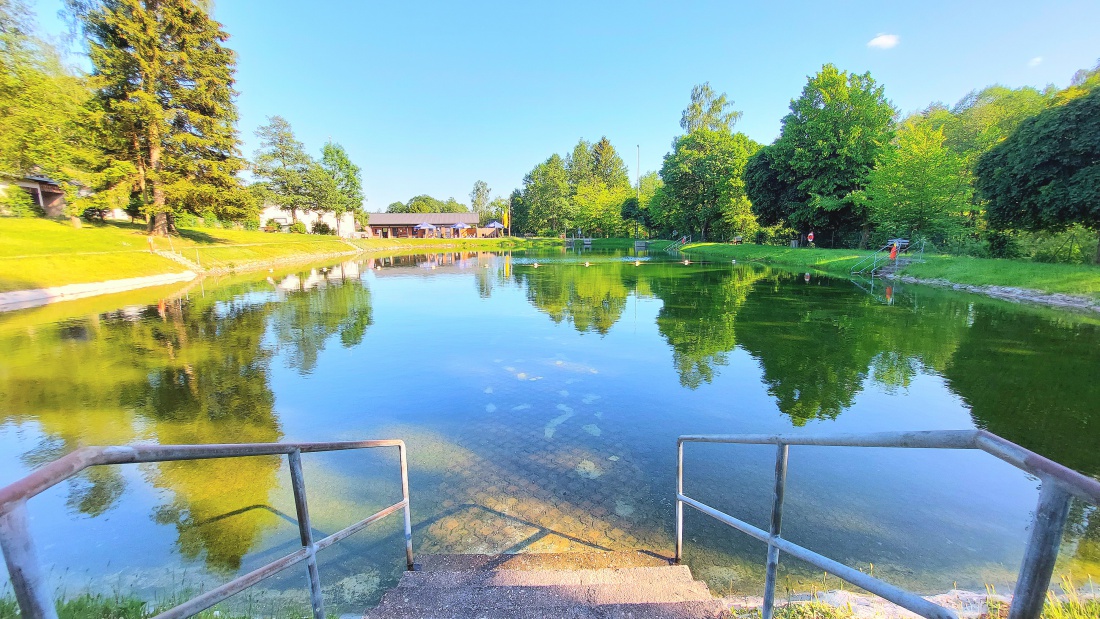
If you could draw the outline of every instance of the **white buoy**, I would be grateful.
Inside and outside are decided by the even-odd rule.
[[[533,267],[537,269],[539,266],[539,265],[536,261],[533,265]]]
[[[637,261],[636,259],[635,263],[634,263],[636,267],[639,266],[640,266],[640,261]]]
[[[589,267],[590,265],[590,263],[586,261],[584,264],[585,267]]]
[[[737,261],[734,259],[735,260],[730,261],[734,264],[736,264]]]

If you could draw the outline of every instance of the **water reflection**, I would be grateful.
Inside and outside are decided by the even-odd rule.
[[[1100,406],[1100,330],[1094,322],[923,288],[864,291],[848,282],[752,265],[691,264],[618,254],[448,252],[443,254],[393,256],[256,277],[173,298],[57,320],[0,317],[0,428],[17,427],[7,480],[19,463],[31,468],[88,444],[246,442],[401,435],[410,441],[421,547],[432,551],[668,547],[673,437],[683,432],[784,431],[813,422],[854,430],[971,427],[972,422],[1093,476],[1100,475],[1097,417]],[[293,512],[276,494],[286,474],[275,457],[151,465],[130,476],[118,467],[91,469],[68,483],[65,508],[85,519],[116,515],[126,495],[151,494],[150,520],[170,533],[176,556],[218,573],[239,571],[283,523],[275,511]],[[941,493],[921,525],[869,498],[863,505],[836,504],[829,485],[835,478],[815,477],[811,531],[832,531],[846,558],[866,556],[906,536],[959,522],[968,539],[964,560],[922,556],[921,569],[971,569],[992,552],[1002,562],[1035,498],[1005,500],[993,516],[968,503],[969,483],[934,468],[917,481]],[[332,530],[379,498],[381,482],[352,469],[326,471],[324,489],[341,489],[319,503],[315,522]],[[1084,566],[1100,562],[1100,519],[1093,509],[1074,506],[1066,552]],[[869,455],[823,467],[831,472],[859,471],[872,490],[896,476]],[[707,554],[707,561],[759,563],[751,548]],[[740,484],[752,481],[747,456],[732,467]],[[416,340],[442,324],[448,337]],[[732,399],[744,403],[741,413],[722,408]]]
[[[272,442],[282,439],[269,377],[271,357],[282,350],[290,367],[308,374],[328,339],[336,335],[344,346],[358,346],[371,322],[370,294],[359,278],[356,263],[290,274],[277,281],[224,288],[208,294],[163,300],[152,306],[127,308],[50,325],[11,330],[0,341],[4,361],[0,375],[0,401],[4,402],[4,421],[37,426],[45,437],[21,456],[24,463],[33,468],[82,446],[150,441],[161,443]],[[165,493],[153,521],[176,528],[178,552],[187,560],[201,559],[211,570],[232,572],[277,519],[268,510],[249,510],[223,519],[225,514],[244,507],[268,504],[280,469],[279,459],[270,457],[165,463],[144,466],[142,475],[150,486]],[[116,508],[126,486],[120,467],[95,467],[68,481],[67,507],[92,518]],[[265,335],[271,330],[277,346],[265,347]]]

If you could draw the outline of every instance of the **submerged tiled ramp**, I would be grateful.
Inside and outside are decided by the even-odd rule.
[[[386,593],[378,606],[367,612],[366,619],[449,619],[468,618],[533,619],[552,618],[575,619],[689,619],[718,617],[725,608],[711,596],[706,585],[693,579],[687,566],[670,565],[668,561],[642,553],[622,552],[579,552],[575,553],[537,553],[506,555],[420,555],[420,571],[404,573],[397,587]]]

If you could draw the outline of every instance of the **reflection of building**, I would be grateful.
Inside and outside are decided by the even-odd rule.
[[[447,238],[483,236],[482,231],[477,228],[479,217],[477,213],[464,212],[466,213],[370,213],[369,218],[370,235],[385,238],[412,238],[437,237]],[[416,229],[421,224],[428,224],[435,226],[434,230]],[[470,226],[465,229],[455,229],[456,225]]]
[[[492,254],[487,254],[483,252],[446,252],[448,253],[390,256],[368,259],[366,265],[368,270],[375,270],[376,276],[440,273],[456,273],[474,270],[491,259]]]

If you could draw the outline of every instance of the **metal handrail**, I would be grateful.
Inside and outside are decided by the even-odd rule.
[[[370,440],[320,443],[272,443],[185,445],[141,445],[80,448],[34,471],[22,479],[0,489],[0,544],[23,619],[57,619],[56,609],[46,590],[28,526],[26,501],[91,466],[275,455],[287,455],[302,548],[157,615],[152,619],[177,619],[193,615],[293,565],[305,561],[310,585],[311,603],[315,619],[324,619],[320,580],[316,562],[316,553],[360,531],[372,523],[400,510],[404,511],[405,547],[407,569],[414,570],[406,445],[400,440]],[[300,456],[305,453],[374,448],[398,447],[403,499],[321,540],[313,540]]]
[[[976,449],[984,451],[1041,479],[1039,499],[1009,613],[1009,619],[1038,619],[1042,611],[1068,514],[1071,496],[1075,496],[1094,505],[1100,505],[1100,483],[985,430],[934,431],[825,435],[689,435],[678,437],[678,446],[675,558],[678,563],[683,559],[683,504],[687,505],[768,544],[762,619],[772,619],[779,554],[785,552],[928,619],[958,619],[954,612],[905,590],[835,561],[781,537],[782,514],[789,445],[955,449]],[[686,442],[753,444],[773,444],[777,446],[774,493],[769,532],[765,531],[687,496],[683,493],[683,449]]]

